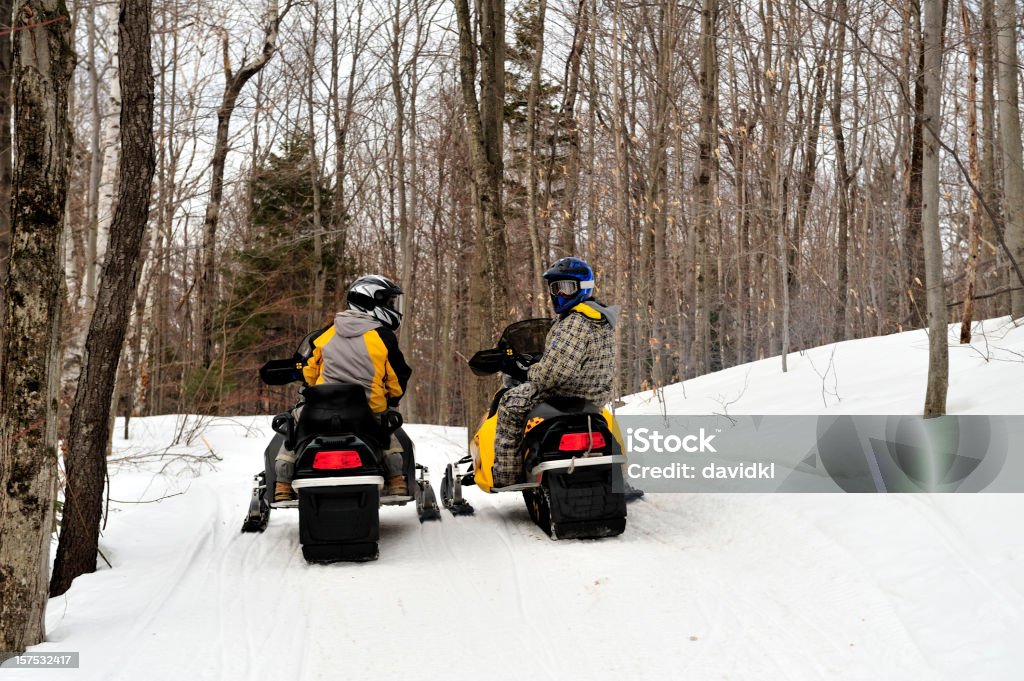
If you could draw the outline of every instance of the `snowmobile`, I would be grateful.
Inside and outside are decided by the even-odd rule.
[[[366,561],[378,558],[379,510],[380,505],[403,505],[414,500],[420,521],[440,519],[440,510],[425,467],[415,463],[413,444],[401,427],[400,417],[386,429],[368,408],[363,386],[338,383],[307,386],[301,390],[303,408],[297,422],[289,411],[274,417],[272,427],[276,434],[265,450],[265,469],[257,474],[248,512],[242,526],[242,532],[262,532],[267,526],[272,508],[297,508],[299,513],[299,532],[303,555],[308,562]],[[385,474],[381,454],[392,434],[402,447],[407,485],[413,496],[401,497],[381,497]],[[295,470],[292,484],[297,494],[297,501],[274,502],[275,458],[283,442],[296,453]],[[269,385],[281,385],[301,380],[300,363],[290,359],[269,361],[260,371],[263,382]]]
[[[503,331],[496,348],[478,351],[469,361],[470,368],[478,377],[503,373],[504,387],[496,393],[470,447],[470,454],[455,463],[447,465],[441,488],[442,503],[454,515],[470,515],[475,510],[463,495],[463,486],[474,485],[486,492],[521,492],[531,519],[552,538],[596,538],[622,534],[626,524],[626,500],[623,493],[622,464],[626,461],[615,421],[610,412],[580,398],[551,397],[537,405],[526,417],[523,440],[517,453],[523,463],[521,483],[497,488],[491,483],[498,404],[506,389],[527,380],[527,369],[542,356],[546,336],[553,322],[549,319],[528,319],[510,325]]]

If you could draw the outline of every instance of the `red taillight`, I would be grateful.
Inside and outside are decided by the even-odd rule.
[[[358,452],[353,450],[329,450],[317,452],[314,459],[312,467],[315,469],[348,469],[361,467],[363,465]]]
[[[600,449],[605,447],[606,443],[603,433],[599,432],[583,432],[579,433],[568,433],[561,436],[559,447],[559,451],[585,451],[589,449]]]

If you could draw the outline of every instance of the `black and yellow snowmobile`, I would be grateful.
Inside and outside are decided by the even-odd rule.
[[[472,514],[474,509],[462,494],[463,486],[474,485],[486,492],[521,492],[532,520],[552,538],[595,538],[622,534],[626,525],[626,510],[622,474],[623,455],[621,438],[612,414],[601,406],[579,398],[550,397],[533,408],[526,417],[523,439],[518,451],[522,464],[521,483],[494,488],[492,474],[498,405],[505,390],[527,380],[527,369],[542,357],[546,336],[553,322],[549,319],[530,319],[511,324],[503,331],[496,348],[478,351],[469,361],[470,369],[479,376],[503,373],[505,386],[496,393],[470,445],[470,454],[456,463],[447,465],[441,488],[442,504],[456,515]]]
[[[265,469],[257,474],[248,512],[241,532],[263,532],[273,508],[297,508],[299,513],[299,537],[304,557],[311,562],[362,561],[378,558],[379,510],[380,505],[401,505],[414,500],[420,521],[440,519],[440,512],[424,466],[416,464],[413,445],[398,421],[386,429],[368,408],[364,388],[358,385],[338,383],[303,387],[301,392],[303,408],[297,422],[289,411],[273,417],[273,429],[276,434],[264,451]],[[381,497],[385,474],[380,452],[392,434],[402,447],[406,480],[412,494],[408,497]],[[292,484],[297,494],[296,501],[274,502],[275,457],[283,441],[296,454],[295,473]],[[274,360],[261,367],[261,379],[270,386],[302,381],[301,361],[295,360]]]

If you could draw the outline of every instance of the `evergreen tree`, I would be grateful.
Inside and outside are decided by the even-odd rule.
[[[227,294],[221,310],[227,352],[230,360],[235,385],[252,385],[256,379],[256,369],[268,359],[291,356],[301,338],[316,327],[330,321],[322,310],[312,310],[313,277],[317,267],[313,244],[313,191],[308,139],[300,132],[287,137],[281,152],[270,155],[264,164],[254,168],[250,176],[250,237],[228,254]],[[321,224],[330,224],[333,194],[332,188],[321,183]],[[324,269],[329,273],[328,290],[334,285],[335,255],[332,249],[323,249]]]

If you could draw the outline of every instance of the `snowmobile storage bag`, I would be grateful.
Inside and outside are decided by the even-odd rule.
[[[305,447],[296,466],[296,475],[293,483],[299,498],[299,532],[304,554],[310,560],[327,562],[337,560],[366,560],[376,557],[379,534],[379,489],[383,482],[381,467],[371,448],[354,434],[337,436],[315,437]],[[315,468],[314,463],[318,453],[341,456],[357,455],[360,465],[347,468]]]
[[[379,535],[379,487],[375,484],[338,486],[299,489],[300,539],[305,557],[313,561],[365,560],[376,558]]]
[[[571,474],[563,469],[545,472],[550,492],[549,501],[551,518],[558,538],[588,538],[619,535],[625,530],[627,512],[623,493],[614,493],[615,476],[621,476],[621,468],[618,464],[609,466],[579,467]]]

